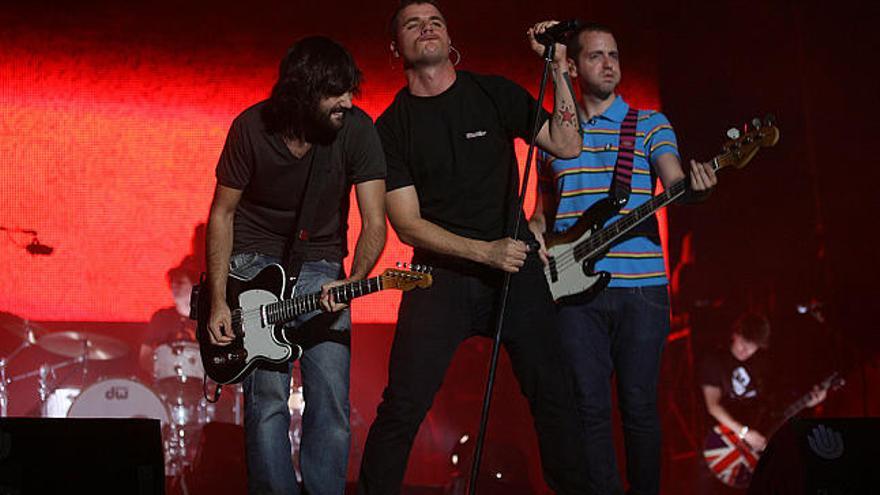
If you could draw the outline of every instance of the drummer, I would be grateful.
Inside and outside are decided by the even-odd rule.
[[[172,293],[174,305],[157,310],[153,315],[148,326],[147,334],[140,348],[139,361],[143,370],[152,375],[153,371],[153,351],[160,345],[173,342],[196,342],[195,333],[196,323],[189,318],[191,289],[198,278],[198,271],[185,260],[180,265],[170,269],[166,274],[166,278]]]

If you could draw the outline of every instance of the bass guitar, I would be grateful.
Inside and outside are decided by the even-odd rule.
[[[761,453],[754,449],[739,437],[738,433],[719,423],[715,425],[707,435],[704,442],[703,455],[706,466],[719,481],[728,486],[740,489],[748,487]],[[811,392],[806,394],[786,408],[782,415],[768,431],[768,438],[789,419],[797,414],[805,408],[811,399]],[[843,386],[846,381],[835,371],[816,386],[823,390],[835,390]]]
[[[677,182],[661,193],[631,211],[610,225],[604,226],[625,204],[609,197],[599,201],[584,212],[575,224],[564,232],[544,234],[548,255],[548,263],[544,269],[553,299],[557,302],[566,297],[584,293],[589,298],[604,289],[610,281],[612,274],[602,271],[594,272],[595,262],[603,256],[612,244],[635,227],[649,218],[659,209],[671,203],[687,192],[687,179]],[[724,143],[722,153],[713,158],[710,163],[714,171],[730,166],[742,169],[761,148],[774,146],[781,136],[778,129],[768,117],[763,123],[755,118],[751,130],[741,133],[736,129],[731,129],[728,133],[729,140]]]
[[[196,303],[197,335],[203,367],[208,377],[220,384],[238,383],[244,379],[259,362],[277,363],[298,359],[303,353],[295,331],[283,327],[298,316],[320,309],[321,291],[297,295],[294,284],[291,297],[287,298],[287,279],[284,269],[279,264],[270,264],[251,278],[241,278],[230,274],[226,287],[226,300],[231,312],[231,321],[234,338],[232,343],[220,347],[211,343],[208,328],[211,309],[211,300],[206,283],[199,284]],[[333,287],[329,291],[336,302],[347,303],[353,299],[386,289],[408,290],[429,287],[432,283],[430,268],[419,266],[405,266],[409,269],[387,269],[378,276]]]

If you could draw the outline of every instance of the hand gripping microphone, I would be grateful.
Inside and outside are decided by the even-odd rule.
[[[546,45],[553,43],[564,43],[567,35],[581,27],[581,21],[577,19],[569,19],[571,20],[562,21],[546,29],[543,33],[539,33],[535,35],[535,39],[540,43]]]

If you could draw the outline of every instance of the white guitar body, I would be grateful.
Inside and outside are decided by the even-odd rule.
[[[594,229],[589,229],[579,238],[572,242],[560,243],[548,248],[548,265],[544,270],[553,300],[558,302],[563,298],[587,292],[587,297],[603,289],[610,280],[610,273],[602,271],[593,273],[591,260],[576,261],[574,257],[574,246],[590,237]]]
[[[247,352],[247,366],[257,357],[275,363],[283,362],[291,358],[293,351],[290,345],[279,340],[276,336],[273,325],[266,323],[266,319],[262,312],[262,308],[280,300],[274,293],[266,289],[253,289],[242,292],[239,296],[239,304],[242,314],[243,347]],[[282,284],[281,295],[286,289]],[[301,354],[301,350],[297,345],[297,353]]]

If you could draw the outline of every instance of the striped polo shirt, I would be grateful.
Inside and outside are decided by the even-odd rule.
[[[538,155],[539,188],[543,194],[550,194],[557,199],[557,212],[552,231],[562,232],[574,224],[582,212],[599,200],[608,196],[618,152],[620,127],[630,106],[618,95],[613,103],[603,114],[581,123],[583,134],[582,153],[575,159],[559,159],[541,150]],[[609,220],[608,225],[650,199],[653,193],[653,178],[650,167],[657,164],[657,158],[669,152],[678,157],[676,136],[668,120],[662,113],[648,110],[639,110],[635,145],[631,196],[621,212]],[[596,270],[609,271],[612,276],[610,287],[629,287],[663,285],[667,283],[662,247],[646,236],[628,238],[615,244],[605,256],[596,263]]]

